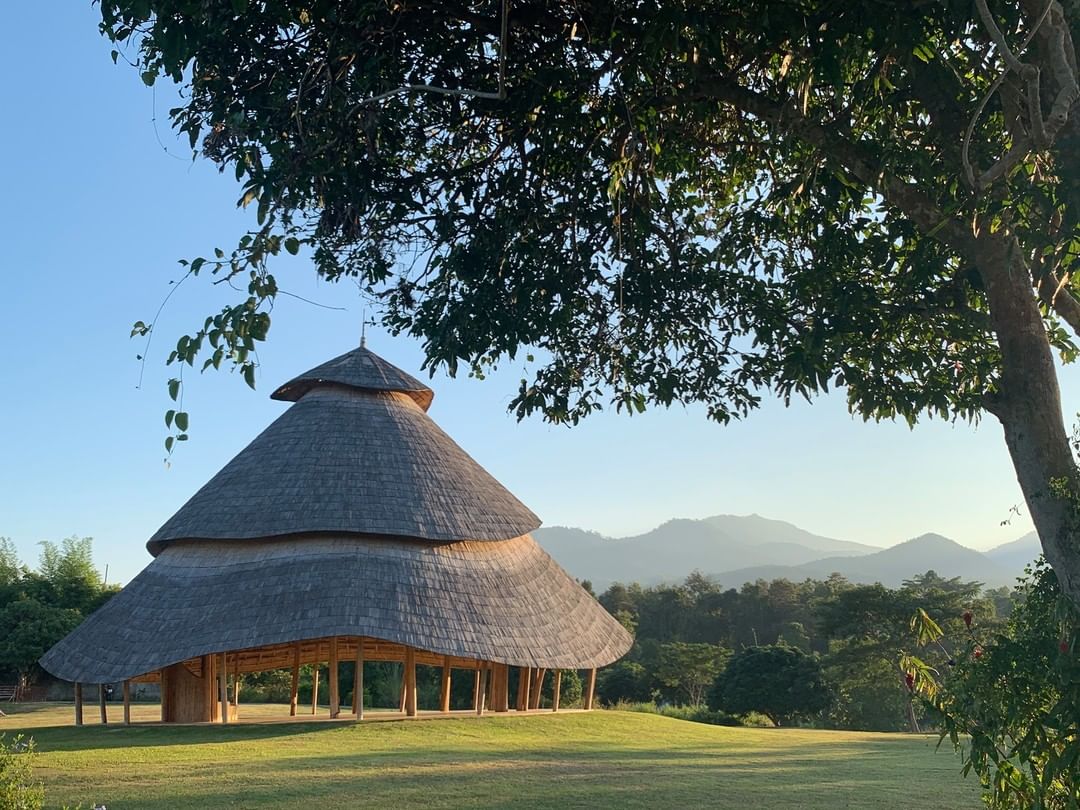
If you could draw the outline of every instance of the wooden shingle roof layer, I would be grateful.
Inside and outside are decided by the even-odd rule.
[[[502,540],[521,536],[539,527],[541,521],[444,433],[408,393],[359,390],[334,384],[321,384],[311,389],[237,455],[152,536],[146,547],[156,556],[168,543],[178,540],[250,539],[318,532],[397,536],[437,541]]]
[[[363,345],[324,363],[294,378],[271,393],[271,399],[295,402],[319,384],[333,384],[366,391],[393,391],[405,393],[426,411],[433,400],[433,391],[421,382],[388,362]]]
[[[178,542],[169,546],[128,585],[41,659],[42,667],[61,679],[89,683],[117,682],[196,656],[329,636],[366,636],[404,644],[436,653],[521,666],[553,668],[591,668],[609,664],[629,650],[632,640],[627,631],[572,579],[528,536],[488,542],[425,543],[389,537],[310,536],[266,541]]]

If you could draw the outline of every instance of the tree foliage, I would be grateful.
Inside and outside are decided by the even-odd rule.
[[[831,699],[831,691],[818,658],[787,645],[750,646],[733,655],[710,693],[710,707],[734,714],[745,714],[756,712],[766,715],[777,726],[786,725],[795,720],[819,714],[827,708]]]
[[[116,586],[106,587],[92,560],[92,539],[72,536],[58,543],[43,541],[38,570],[30,570],[20,562],[11,542],[0,543],[0,625],[5,631],[0,636],[0,673],[16,677],[24,685],[32,681],[40,672],[36,660],[120,589]]]
[[[151,84],[163,76],[184,86],[183,102],[169,114],[194,151],[235,176],[258,224],[234,246],[183,262],[188,273],[228,278],[247,293],[177,342],[168,362],[215,367],[232,362],[254,384],[254,346],[269,330],[268,306],[279,289],[268,261],[277,254],[306,252],[324,279],[354,278],[378,303],[389,328],[422,337],[430,366],[477,371],[525,352],[533,361],[511,407],[571,423],[609,403],[634,413],[650,403],[701,402],[719,422],[746,414],[767,390],[788,399],[842,387],[853,410],[869,418],[977,417],[985,408],[1001,420],[1024,493],[1047,551],[1067,590],[1080,596],[1080,477],[1068,448],[1052,351],[1071,362],[1080,318],[1074,273],[1080,256],[1080,115],[1076,48],[1080,10],[1058,0],[828,3],[812,0],[561,3],[552,0],[387,4],[378,0],[273,0],[209,4],[187,0],[101,0],[102,31]],[[172,410],[170,440],[186,438],[187,413]],[[178,399],[181,376],[169,380],[170,396]]]

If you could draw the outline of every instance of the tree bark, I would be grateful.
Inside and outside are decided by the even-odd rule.
[[[1052,351],[1025,262],[1018,246],[1010,237],[986,232],[978,238],[977,266],[985,285],[992,323],[1001,353],[1002,376],[1000,390],[990,397],[987,406],[1001,424],[1016,474],[1046,557],[1058,577],[1062,590],[1075,602],[1080,603],[1080,533],[1077,519],[1080,503],[1077,470],[1063,416],[1060,391]]]

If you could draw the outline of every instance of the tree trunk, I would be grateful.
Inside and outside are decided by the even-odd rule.
[[[909,725],[911,733],[919,733],[921,732],[915,712],[913,700],[909,693],[906,709]]]
[[[1033,290],[1028,269],[1016,243],[1010,238],[986,233],[979,238],[978,268],[986,287],[992,323],[1001,352],[1002,378],[1000,392],[990,397],[987,407],[1000,421],[1019,483],[1046,556],[1066,594],[1080,604],[1080,535],[1077,517],[1080,512],[1080,490],[1077,479],[1077,471],[1063,417],[1060,392],[1051,348]]]

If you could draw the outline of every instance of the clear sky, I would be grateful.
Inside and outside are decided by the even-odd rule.
[[[0,55],[0,148],[0,219],[4,224],[0,271],[0,535],[13,537],[25,561],[36,563],[39,540],[94,536],[97,563],[110,566],[110,580],[127,581],[150,560],[143,543],[188,497],[286,407],[267,398],[277,384],[357,344],[362,307],[353,287],[320,284],[303,258],[285,257],[273,268],[283,289],[345,311],[318,308],[284,296],[278,302],[254,393],[231,374],[187,375],[192,440],[164,465],[165,358],[170,342],[220,306],[230,292],[198,280],[182,285],[164,310],[139,389],[141,343],[128,338],[134,320],[149,320],[180,274],[177,261],[231,245],[250,220],[234,208],[238,188],[206,163],[192,163],[167,124],[171,90],[145,88],[134,69],[111,64],[109,44],[96,32],[97,9],[83,0],[12,4],[5,17],[11,35]],[[911,431],[901,424],[867,424],[848,415],[840,395],[786,409],[774,401],[744,422],[723,427],[708,422],[699,408],[652,412],[632,418],[605,412],[572,429],[517,422],[505,411],[521,369],[504,368],[484,381],[435,377],[432,415],[450,435],[550,525],[575,525],[617,536],[643,532],[671,517],[758,513],[838,538],[885,546],[932,530],[979,549],[1007,542],[1031,529],[998,426],[928,422]],[[369,332],[369,346],[406,371],[417,374],[422,358],[419,344]],[[1076,413],[1080,392],[1066,372],[1066,413]]]

